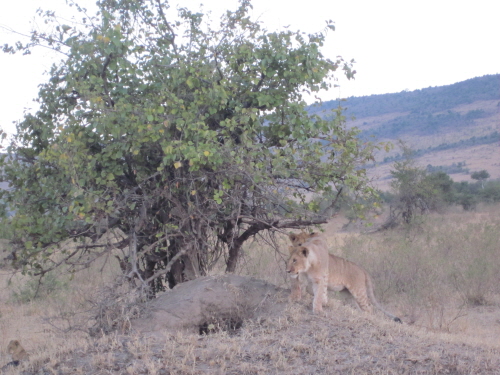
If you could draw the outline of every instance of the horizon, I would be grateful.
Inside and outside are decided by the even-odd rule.
[[[404,90],[397,92],[390,92],[377,94],[359,95],[351,96],[344,98],[346,99],[353,98],[372,97],[370,96],[388,95],[405,93],[409,93],[417,91],[421,91],[423,90],[437,88],[450,86],[461,83],[471,80],[479,78],[481,78],[489,76],[500,76],[500,73],[495,73],[491,74],[486,74],[469,78],[455,82],[447,84],[441,85],[418,88],[411,90]],[[337,99],[332,99],[335,100]],[[323,101],[326,102],[328,101]]]
[[[258,19],[268,31],[281,30],[285,27],[309,33],[321,31],[325,25],[324,20],[333,19],[336,30],[329,34],[322,50],[324,55],[331,58],[340,55],[346,60],[356,60],[354,68],[357,72],[354,80],[347,81],[340,74],[336,76],[341,87],[320,94],[322,102],[347,98],[400,93],[450,85],[483,76],[500,74],[500,51],[494,48],[493,37],[500,34],[500,24],[495,19],[500,10],[500,5],[483,0],[473,6],[459,2],[443,1],[438,4],[427,0],[416,3],[402,4],[396,0],[384,0],[376,4],[366,0],[354,1],[347,4],[336,0],[326,3],[320,0],[310,0],[304,8],[285,6],[282,1],[252,0],[251,19]],[[7,89],[2,91],[0,99],[4,106],[0,119],[0,126],[11,135],[15,129],[12,122],[22,119],[24,108],[36,108],[33,100],[37,95],[37,86],[48,78],[41,73],[47,71],[54,60],[46,50],[39,48],[30,56],[0,54],[0,78]],[[33,19],[40,2],[36,0],[21,0],[4,9],[0,17],[0,40],[4,43],[12,43],[23,38],[6,31],[5,27],[26,33],[32,26],[38,26]],[[222,4],[216,0],[205,0],[201,11],[215,22],[226,9],[236,10],[237,0]],[[60,18],[72,13],[71,9],[62,5],[64,0],[43,0],[44,9],[56,10]],[[199,9],[200,0],[184,0],[181,5],[193,10]],[[80,0],[80,4],[91,8],[93,0]],[[172,7],[179,1],[171,1]]]

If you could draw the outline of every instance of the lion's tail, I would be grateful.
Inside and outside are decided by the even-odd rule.
[[[374,305],[381,311],[389,317],[396,322],[401,323],[402,323],[401,319],[385,310],[379,303],[375,297],[373,289],[373,284],[370,275],[366,272],[365,271],[366,279],[366,284],[368,295],[368,296],[373,304]]]

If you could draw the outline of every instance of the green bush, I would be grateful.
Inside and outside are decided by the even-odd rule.
[[[47,273],[41,280],[38,278],[31,278],[18,286],[14,286],[12,294],[12,299],[17,302],[22,303],[27,303],[37,299],[42,299],[51,296],[56,296],[61,291],[68,287],[68,281],[63,280],[53,273]]]
[[[466,210],[473,210],[479,202],[488,203],[493,203],[500,202],[500,181],[496,180],[492,181],[480,181],[472,183],[466,182],[453,182],[451,195],[452,199],[450,202],[461,206]]]
[[[2,218],[4,219],[0,219],[0,238],[5,239],[9,239],[9,240],[13,238],[13,228],[12,228],[10,219],[6,218]]]

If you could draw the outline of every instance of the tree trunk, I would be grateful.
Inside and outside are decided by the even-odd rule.
[[[262,230],[271,228],[271,226],[267,224],[263,223],[252,224],[241,236],[233,239],[228,245],[229,247],[229,254],[228,259],[226,265],[226,273],[231,273],[235,272],[236,267],[240,253],[241,248],[244,242],[249,238],[257,233]]]

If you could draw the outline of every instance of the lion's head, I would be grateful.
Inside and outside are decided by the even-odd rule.
[[[289,238],[294,246],[301,246],[311,238],[317,236],[317,233],[312,232],[312,233],[301,232],[299,233],[289,233]]]
[[[290,253],[290,257],[287,263],[287,272],[293,277],[298,277],[299,272],[306,272],[310,266],[308,261],[309,249],[303,246],[290,246],[289,249]]]
[[[27,353],[18,340],[11,340],[8,345],[7,350],[7,351],[11,356],[13,360],[13,361],[17,361],[25,359],[28,357]]]

